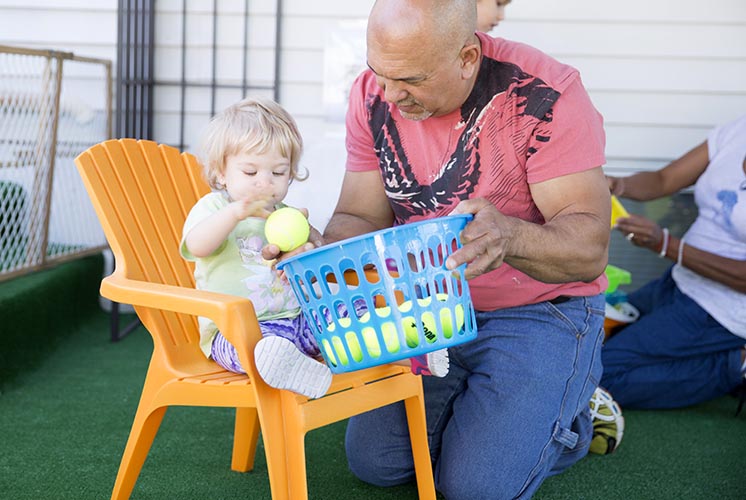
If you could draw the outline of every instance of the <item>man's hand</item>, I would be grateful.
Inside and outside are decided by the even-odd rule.
[[[466,279],[471,279],[498,268],[503,262],[507,253],[513,232],[513,222],[497,210],[492,203],[482,197],[461,201],[450,214],[474,214],[474,219],[466,225],[461,234],[461,240],[463,247],[454,252],[446,261],[446,267],[451,270],[467,262],[465,274]]]

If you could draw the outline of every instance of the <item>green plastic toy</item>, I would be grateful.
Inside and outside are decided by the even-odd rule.
[[[607,295],[613,294],[617,289],[619,285],[627,284],[631,284],[631,273],[628,271],[612,265],[607,265],[605,271],[606,276],[608,280],[608,287],[605,293]]]

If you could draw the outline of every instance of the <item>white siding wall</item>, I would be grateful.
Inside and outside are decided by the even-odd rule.
[[[117,24],[117,0],[0,0],[0,44],[43,49],[50,49],[75,53],[76,55],[114,60],[116,56]]]
[[[504,37],[525,41],[578,68],[594,102],[606,119],[608,172],[655,168],[702,142],[710,128],[746,113],[746,3],[742,0],[716,0],[706,3],[695,0],[654,1],[632,0],[621,2],[590,0],[555,1],[551,0],[517,0],[507,8],[508,20],[495,31]]]
[[[516,0],[508,6],[506,19],[493,34],[528,43],[579,69],[596,106],[606,118],[608,173],[619,173],[656,168],[701,142],[710,128],[746,113],[746,0],[670,0],[613,2],[606,0]],[[284,0],[280,94],[282,103],[297,117],[307,145],[303,163],[311,172],[309,180],[292,187],[289,202],[310,208],[312,223],[323,228],[332,210],[343,171],[344,152],[339,121],[329,120],[324,107],[324,52],[328,37],[339,29],[340,23],[365,19],[374,0]],[[116,50],[116,1],[59,0],[0,0],[0,43],[71,50],[79,54],[114,58]],[[249,39],[252,83],[270,83],[273,71],[274,0],[251,0]],[[157,78],[174,80],[180,73],[180,0],[157,1]],[[189,19],[190,43],[187,71],[190,76],[208,78],[212,1],[188,0]],[[219,70],[222,76],[239,78],[235,73],[242,51],[234,33],[243,29],[239,14],[243,8],[243,0],[219,0],[219,41],[221,45]],[[174,143],[175,112],[180,101],[177,89],[160,89],[155,106],[157,139]],[[187,143],[192,147],[210,112],[196,93],[188,97]],[[226,93],[217,104],[220,108],[235,98]]]

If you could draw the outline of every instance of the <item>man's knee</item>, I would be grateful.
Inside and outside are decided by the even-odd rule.
[[[407,435],[400,444],[393,441],[393,433],[389,434],[389,440],[381,439],[381,433],[369,431],[375,425],[371,422],[365,421],[372,415],[364,414],[353,418],[349,422],[345,442],[345,446],[349,469],[356,477],[365,482],[381,487],[392,486],[407,483],[414,478],[413,462],[410,450],[405,451],[406,446],[410,446]]]
[[[519,496],[520,485],[516,485],[509,481],[502,482],[497,476],[487,476],[481,475],[478,478],[476,474],[469,476],[459,473],[448,473],[448,471],[441,471],[437,485],[437,489],[449,500],[492,500],[513,499]]]
[[[414,472],[405,473],[400,469],[394,469],[381,460],[374,460],[366,459],[364,450],[362,453],[351,453],[348,448],[347,452],[348,466],[351,472],[359,479],[364,482],[380,487],[389,487],[407,483],[414,479]]]

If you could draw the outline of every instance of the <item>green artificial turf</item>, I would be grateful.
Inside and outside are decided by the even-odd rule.
[[[38,368],[19,376],[11,389],[0,396],[0,492],[3,499],[66,499],[75,500],[108,498],[137,403],[152,344],[142,327],[116,344],[109,341],[107,315],[95,312]],[[610,456],[589,456],[563,474],[546,480],[535,499],[744,499],[742,472],[746,463],[746,415],[734,418],[735,398],[727,397],[683,411],[626,411],[627,431],[619,450]],[[227,409],[178,407],[168,411],[134,491],[134,499],[269,499],[265,462],[261,447],[254,472],[241,474],[230,471],[233,413]],[[416,499],[414,486],[383,489],[365,485],[348,473],[343,448],[344,422],[308,433],[307,442],[309,491],[311,499]]]
[[[77,500],[109,498],[138,399],[153,344],[142,326],[116,344],[108,339],[108,316],[97,312],[58,348],[38,369],[18,376],[11,390],[0,395],[0,435],[3,441],[0,456],[0,497],[14,500],[63,499]],[[254,471],[242,474],[230,471],[233,413],[231,409],[176,407],[168,410],[134,491],[134,499],[269,499],[269,488],[263,450],[260,445]],[[343,448],[344,422],[307,434],[308,483],[311,499],[336,499],[375,498],[379,500],[417,498],[414,485],[387,489],[374,488],[359,481],[348,472]]]
[[[0,390],[20,372],[36,366],[87,318],[93,312],[98,308],[98,290],[103,270],[103,258],[101,253],[61,264],[53,268],[0,282],[0,316],[2,323],[0,330]]]
[[[97,297],[88,297],[91,285],[64,268],[58,270],[69,284],[82,283],[75,295],[81,298],[77,307],[54,283],[40,287],[54,296],[42,299],[43,292],[35,295],[36,318],[10,318],[11,325],[32,321],[43,325],[51,347],[6,384],[0,394],[0,498],[11,500],[76,500],[109,498],[139,397],[152,346],[149,335],[140,327],[116,344],[109,340],[109,317],[98,308]],[[588,456],[563,474],[548,479],[534,497],[539,500],[746,499],[743,476],[746,465],[746,413],[734,418],[736,399],[727,396],[693,408],[671,411],[624,411],[628,427],[619,450],[610,456]],[[177,407],[168,410],[134,490],[132,499],[187,500],[270,499],[263,449],[259,448],[254,472],[242,474],[230,471],[233,413],[230,409]],[[309,433],[306,442],[310,499],[328,500],[404,500],[417,498],[415,485],[379,489],[360,482],[347,469],[343,444],[345,421]],[[95,277],[95,289],[100,278],[99,262],[78,263],[77,273]],[[37,286],[61,275],[50,274],[33,277]],[[15,341],[21,344],[29,337],[16,334]],[[23,352],[30,348],[17,346],[14,352]],[[27,311],[16,301],[16,311]],[[54,317],[40,318],[49,312]]]

